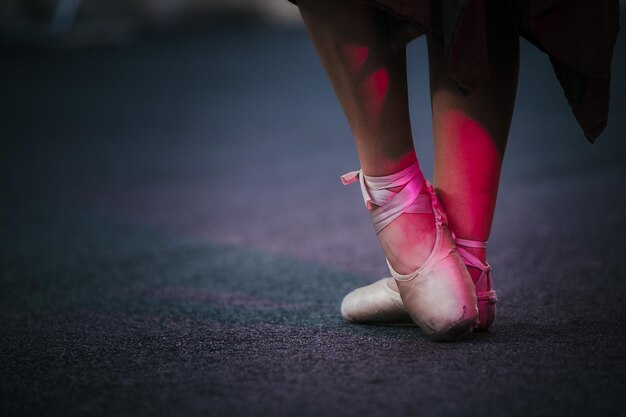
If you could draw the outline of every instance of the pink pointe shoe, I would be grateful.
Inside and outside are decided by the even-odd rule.
[[[447,219],[431,185],[424,178],[417,162],[399,172],[388,176],[376,177],[365,176],[360,170],[341,176],[345,185],[358,181],[367,207],[378,206],[369,211],[377,234],[403,213],[433,213],[435,221],[435,242],[431,252],[421,267],[411,273],[405,275],[397,273],[387,260],[388,267],[398,287],[400,301],[393,291],[384,280],[354,291],[345,297],[341,309],[346,320],[360,322],[364,316],[375,318],[374,322],[384,319],[396,320],[407,313],[413,322],[418,325],[423,333],[432,340],[441,341],[455,340],[470,333],[478,323],[477,299],[471,277],[459,256],[447,225]],[[404,186],[398,193],[389,189]],[[420,194],[425,186],[429,194]],[[401,302],[405,312],[399,311]]]
[[[353,290],[343,300],[341,309],[343,315],[347,320],[355,322],[397,326],[403,326],[413,324],[410,315],[401,302],[400,294],[390,286],[391,277],[386,277],[372,284]],[[486,248],[487,242],[456,238],[457,249],[467,268],[477,270],[479,274],[470,272],[475,287],[479,316],[479,324],[473,331],[483,331],[488,329],[495,320],[497,296],[493,288],[490,264],[482,262],[475,256],[464,248],[471,247]]]

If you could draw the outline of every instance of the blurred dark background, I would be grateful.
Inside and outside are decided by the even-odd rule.
[[[0,35],[6,42],[63,46],[92,46],[97,44],[126,42],[151,32],[162,31],[201,30],[209,25],[222,24],[229,21],[258,21],[276,25],[302,25],[297,8],[284,0],[78,0],[3,0],[0,4]]]
[[[455,345],[428,343],[416,329],[357,326],[342,321],[338,306],[345,293],[388,273],[357,187],[342,188],[338,176],[359,166],[348,125],[294,6],[285,1],[115,0],[2,0],[0,10],[0,416],[47,415],[374,416],[553,416],[626,415],[623,388],[626,384],[626,192],[626,49],[622,32],[615,48],[609,126],[593,146],[585,139],[570,110],[546,56],[522,39],[519,88],[490,244],[490,260],[499,297],[497,318],[492,330]],[[420,162],[427,177],[432,178],[432,138],[425,41],[421,37],[407,47],[412,124]]]

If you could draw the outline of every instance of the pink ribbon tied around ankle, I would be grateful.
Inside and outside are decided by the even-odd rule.
[[[431,213],[430,197],[424,195],[419,198],[421,190],[425,185],[425,179],[416,160],[412,165],[396,173],[386,176],[373,177],[364,175],[362,170],[353,171],[341,176],[341,180],[344,185],[348,185],[359,180],[365,205],[369,211],[377,234],[404,212],[413,213]],[[399,192],[392,191],[388,189],[404,186]],[[373,208],[374,204],[378,208]]]

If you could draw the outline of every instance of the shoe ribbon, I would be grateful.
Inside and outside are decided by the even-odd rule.
[[[360,170],[350,172],[341,176],[342,184],[347,185],[359,181],[365,205],[369,211],[377,234],[403,213],[432,213],[430,195],[420,194],[426,183],[417,161],[411,165],[396,173],[386,176],[367,176]],[[388,189],[403,186],[399,193]]]

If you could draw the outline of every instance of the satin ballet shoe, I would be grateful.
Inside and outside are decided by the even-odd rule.
[[[415,325],[403,303],[400,294],[389,286],[388,282],[394,278],[384,278],[369,285],[355,289],[344,297],[341,306],[341,314],[347,320],[352,322],[398,326],[408,326]]]
[[[447,219],[432,187],[424,178],[417,162],[396,174],[380,177],[365,176],[360,170],[342,176],[342,182],[347,185],[359,180],[366,206],[369,210],[377,234],[403,213],[432,213],[435,221],[435,243],[429,255],[421,267],[408,274],[398,274],[387,260],[387,264],[399,290],[401,300],[410,317],[426,336],[432,340],[441,341],[455,340],[470,333],[478,323],[478,313],[476,297],[472,280],[459,255],[447,225]],[[342,303],[342,313],[346,319],[356,321],[353,308],[356,296],[360,295],[375,302],[374,310],[381,312],[375,317],[391,317],[390,310],[397,302],[388,303],[392,295],[384,291],[389,298],[382,302],[376,297],[371,298],[371,293],[382,286],[376,282],[365,291],[351,292]],[[389,189],[403,187],[398,193]],[[425,186],[427,193],[421,193]]]
[[[486,262],[480,261],[476,256],[469,252],[466,248],[486,248],[487,242],[457,238],[455,239],[459,253],[468,269],[472,269],[477,270],[478,274],[471,273],[475,288],[479,313],[479,324],[475,331],[483,331],[490,327],[495,318],[496,310],[497,295],[493,288],[491,273],[491,266]]]
[[[380,280],[373,284],[356,289],[344,297],[341,308],[342,314],[347,320],[364,323],[396,326],[406,325],[411,319],[403,304],[399,303],[400,297],[399,293],[389,286],[389,281],[394,278],[388,277]],[[496,312],[497,295],[493,288],[491,273],[491,266],[486,262],[484,263],[464,248],[475,247],[486,248],[487,242],[456,238],[455,242],[459,253],[464,263],[468,269],[474,268],[481,272],[477,275],[470,273],[474,283],[479,314],[479,324],[473,331],[483,331],[488,329],[492,324],[495,318]]]
[[[389,286],[389,281],[394,278],[386,277],[370,285],[355,289],[344,297],[341,307],[343,317],[350,321],[374,324],[395,326],[406,325],[411,321],[410,316],[403,304],[398,302],[400,298],[399,293]],[[464,248],[471,247],[486,248],[487,242],[455,238],[457,249],[468,270],[474,268],[478,270],[480,274],[470,274],[474,283],[479,314],[479,324],[473,331],[483,331],[488,329],[492,324],[495,318],[496,312],[497,295],[493,288],[491,273],[491,266],[486,262],[484,263]]]

